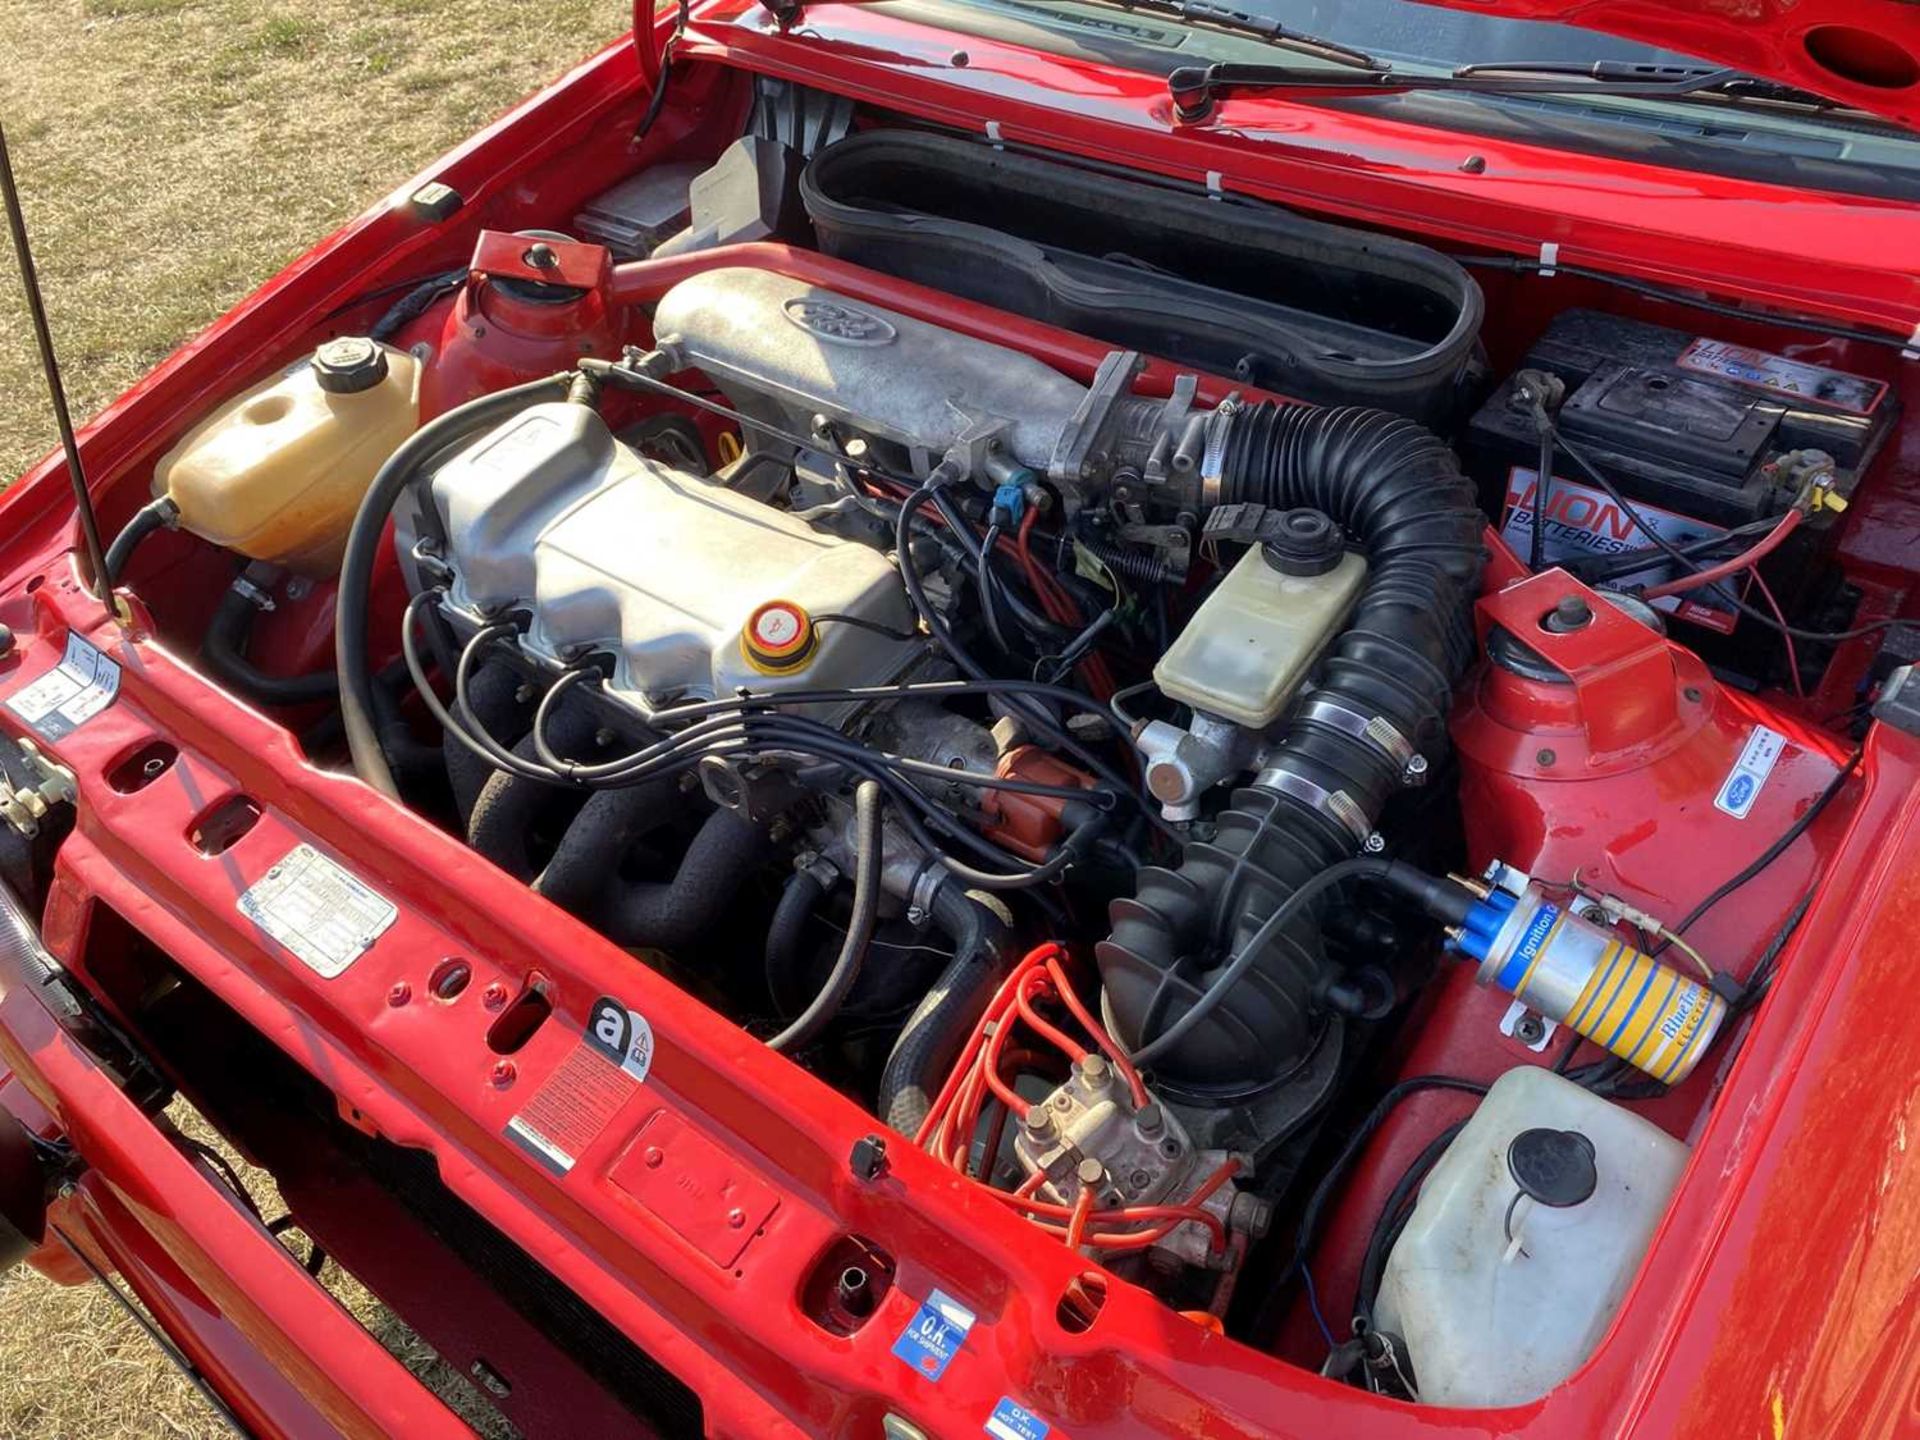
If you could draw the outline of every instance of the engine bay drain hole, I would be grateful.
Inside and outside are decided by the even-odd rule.
[[[121,794],[135,793],[156,781],[169,770],[179,755],[177,747],[168,741],[154,738],[122,757],[107,773],[107,780],[113,790]]]
[[[259,802],[244,794],[233,794],[215,803],[195,818],[188,830],[189,841],[201,855],[211,858],[224,854],[255,827],[263,812]]]
[[[494,1021],[487,1031],[487,1044],[495,1054],[512,1055],[522,1049],[552,1013],[551,984],[542,975],[531,974],[519,992]]]
[[[1056,1310],[1056,1318],[1061,1328],[1069,1334],[1083,1334],[1092,1327],[1108,1298],[1105,1278],[1095,1271],[1085,1271],[1073,1278],[1063,1292]]]

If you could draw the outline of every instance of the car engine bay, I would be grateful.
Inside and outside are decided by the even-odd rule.
[[[368,301],[284,365],[214,402],[123,504],[108,564],[168,643],[296,735],[313,763],[351,772],[498,867],[501,905],[555,905],[862,1107],[896,1147],[917,1148],[1174,1313],[1372,1393],[1438,1407],[1524,1404],[1566,1380],[1599,1346],[1679,1185],[1699,1127],[1798,923],[1869,723],[1918,715],[1898,668],[1915,654],[1911,559],[1871,539],[1875,507],[1905,505],[1899,344],[1449,254],[1413,239],[953,134],[762,79],[746,127],[704,163],[643,169],[536,228],[480,230],[471,262]],[[847,1263],[817,1323],[857,1328],[888,1270],[881,1255]]]

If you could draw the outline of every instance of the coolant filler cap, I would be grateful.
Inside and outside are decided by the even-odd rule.
[[[765,674],[784,674],[805,666],[817,645],[817,631],[812,617],[798,604],[785,600],[772,600],[759,605],[750,615],[741,635],[743,658],[756,670]]]
[[[331,394],[351,394],[363,392],[378,385],[388,374],[387,356],[381,346],[370,338],[357,336],[344,336],[323,343],[315,351],[312,362],[316,381],[320,389]]]

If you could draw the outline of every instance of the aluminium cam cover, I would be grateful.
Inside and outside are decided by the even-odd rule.
[[[740,630],[754,609],[771,600],[791,601],[814,615],[841,615],[910,633],[914,619],[897,574],[884,556],[865,546],[817,532],[787,513],[642,456],[615,439],[598,415],[585,406],[554,403],[531,407],[454,457],[432,477],[432,496],[446,527],[448,558],[455,573],[447,604],[467,621],[505,609],[532,613],[522,647],[541,661],[557,666],[582,649],[614,656],[611,691],[642,694],[650,700],[715,698],[741,687],[766,690],[847,686],[890,681],[915,657],[919,647],[853,624],[822,622],[811,661],[791,673],[770,676],[748,665],[740,645]]]
[[[676,284],[662,297],[653,319],[656,338],[729,393],[770,397],[791,416],[822,414],[937,460],[981,422],[1005,421],[1011,428],[1006,441],[1021,462],[1045,473],[1088,389],[1030,356],[773,272],[738,267],[709,270]]]

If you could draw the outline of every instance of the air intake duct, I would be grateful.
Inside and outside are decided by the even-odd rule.
[[[1360,851],[1389,795],[1433,761],[1446,736],[1445,719],[1454,685],[1473,655],[1471,607],[1484,557],[1475,492],[1444,443],[1424,427],[1381,410],[1260,404],[1228,417],[1218,502],[1316,508],[1331,517],[1368,558],[1368,579],[1346,628],[1329,648],[1266,769],[1233,796],[1211,839],[1190,843],[1178,868],[1145,867],[1132,897],[1113,902],[1110,937],[1097,948],[1108,1016],[1121,1042],[1146,1054],[1160,1083],[1193,1096],[1243,1094],[1286,1073],[1307,1054],[1323,1024],[1339,1022],[1326,1005],[1328,964],[1315,903],[1277,932],[1225,997],[1179,1037],[1157,1045],[1283,900],[1313,876]]]

